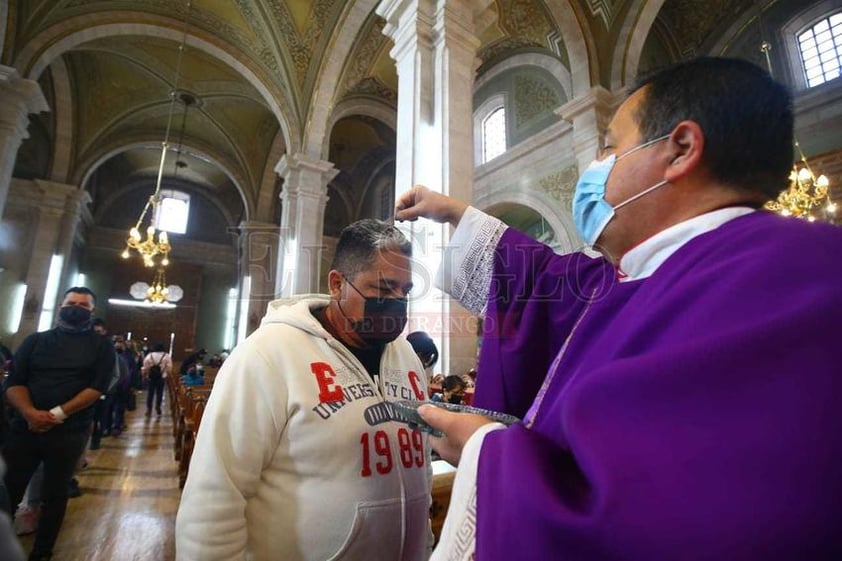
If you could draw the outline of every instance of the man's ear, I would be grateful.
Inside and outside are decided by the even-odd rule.
[[[688,175],[698,169],[702,162],[705,140],[704,133],[696,121],[686,120],[679,123],[673,130],[668,141],[672,152],[670,161],[665,172],[664,178],[671,183]]]
[[[344,277],[342,273],[335,269],[331,269],[328,274],[328,287],[330,296],[334,299],[339,300],[341,291],[342,282]]]

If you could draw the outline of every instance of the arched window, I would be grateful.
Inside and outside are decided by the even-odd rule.
[[[819,85],[840,76],[840,66],[842,66],[842,11],[821,20],[820,21],[797,36],[800,56],[807,86],[812,87]]]
[[[492,111],[482,122],[482,164],[489,161],[504,153],[507,148],[506,125],[506,118],[505,107],[501,105]]]
[[[158,211],[155,217],[155,225],[158,230],[166,231],[172,233],[185,234],[189,215],[190,199],[190,195],[180,191],[165,190],[161,192],[161,201],[158,207]]]

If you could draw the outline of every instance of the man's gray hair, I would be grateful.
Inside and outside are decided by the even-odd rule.
[[[341,272],[352,280],[360,272],[369,268],[383,251],[393,251],[411,257],[412,252],[411,244],[399,229],[389,223],[374,219],[363,219],[349,225],[341,232],[334,257],[330,267]]]

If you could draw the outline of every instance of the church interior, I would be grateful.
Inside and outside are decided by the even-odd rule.
[[[326,292],[326,273],[342,228],[361,218],[393,219],[396,196],[418,183],[462,200],[564,253],[583,247],[572,222],[571,203],[577,177],[595,156],[609,118],[639,74],[695,56],[744,58],[768,69],[794,93],[796,174],[826,189],[808,219],[839,222],[832,202],[842,200],[842,0],[301,0],[3,0],[0,9],[0,342],[13,351],[28,334],[52,327],[65,287],[88,286],[97,294],[96,315],[106,321],[109,332],[148,344],[165,342],[178,362],[200,347],[214,354],[229,350],[258,327],[269,301],[296,294]],[[90,466],[79,474],[83,496],[72,500],[54,559],[174,559],[173,528],[197,401],[177,406],[178,388],[168,392],[168,414],[158,421],[129,416],[127,432],[88,455]],[[463,374],[476,365],[477,319],[437,294],[430,284],[450,229],[420,222],[408,232],[416,249],[420,294],[410,305],[410,328],[430,331],[442,350],[438,372]]]

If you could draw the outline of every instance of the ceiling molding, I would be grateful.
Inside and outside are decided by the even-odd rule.
[[[180,43],[184,33],[165,24],[174,24],[172,20],[159,18],[157,23],[119,23],[111,22],[91,24],[91,15],[69,19],[44,30],[31,40],[17,56],[14,66],[21,69],[28,76],[37,78],[54,59],[84,43],[100,38],[126,36],[145,36],[162,38]],[[229,44],[217,45],[203,37],[187,33],[187,46],[199,50],[224,63],[240,75],[259,92],[278,121],[284,133],[286,144],[295,150],[299,145],[299,127],[291,101],[270,86],[270,82],[260,77],[260,72],[251,68],[252,60]],[[149,20],[148,14],[134,14],[130,12],[110,13],[111,20],[121,15],[125,19]]]
[[[124,138],[114,145],[103,147],[100,151],[84,160],[78,168],[71,183],[84,187],[88,182],[91,176],[101,165],[118,155],[136,148],[153,148],[160,151],[160,138]],[[188,139],[183,145],[183,149],[209,161],[219,168],[230,180],[234,185],[240,197],[245,209],[246,217],[251,216],[253,212],[253,196],[243,187],[244,178],[234,171],[229,162],[210,146],[201,146],[193,143]]]
[[[328,124],[337,93],[335,85],[341,83],[341,76],[347,62],[347,57],[353,50],[353,46],[380,0],[353,0],[348,3],[338,21],[325,52],[330,53],[337,52],[346,54],[346,56],[324,56],[317,72],[312,91],[312,101],[309,106],[302,144],[303,151],[316,159],[322,157],[324,139],[330,136]],[[294,153],[296,149],[290,148],[289,152]]]
[[[615,46],[611,63],[611,76],[610,89],[616,91],[626,86],[629,80],[633,80],[637,73],[638,67],[646,40],[661,9],[666,0],[633,0],[625,14]]]

